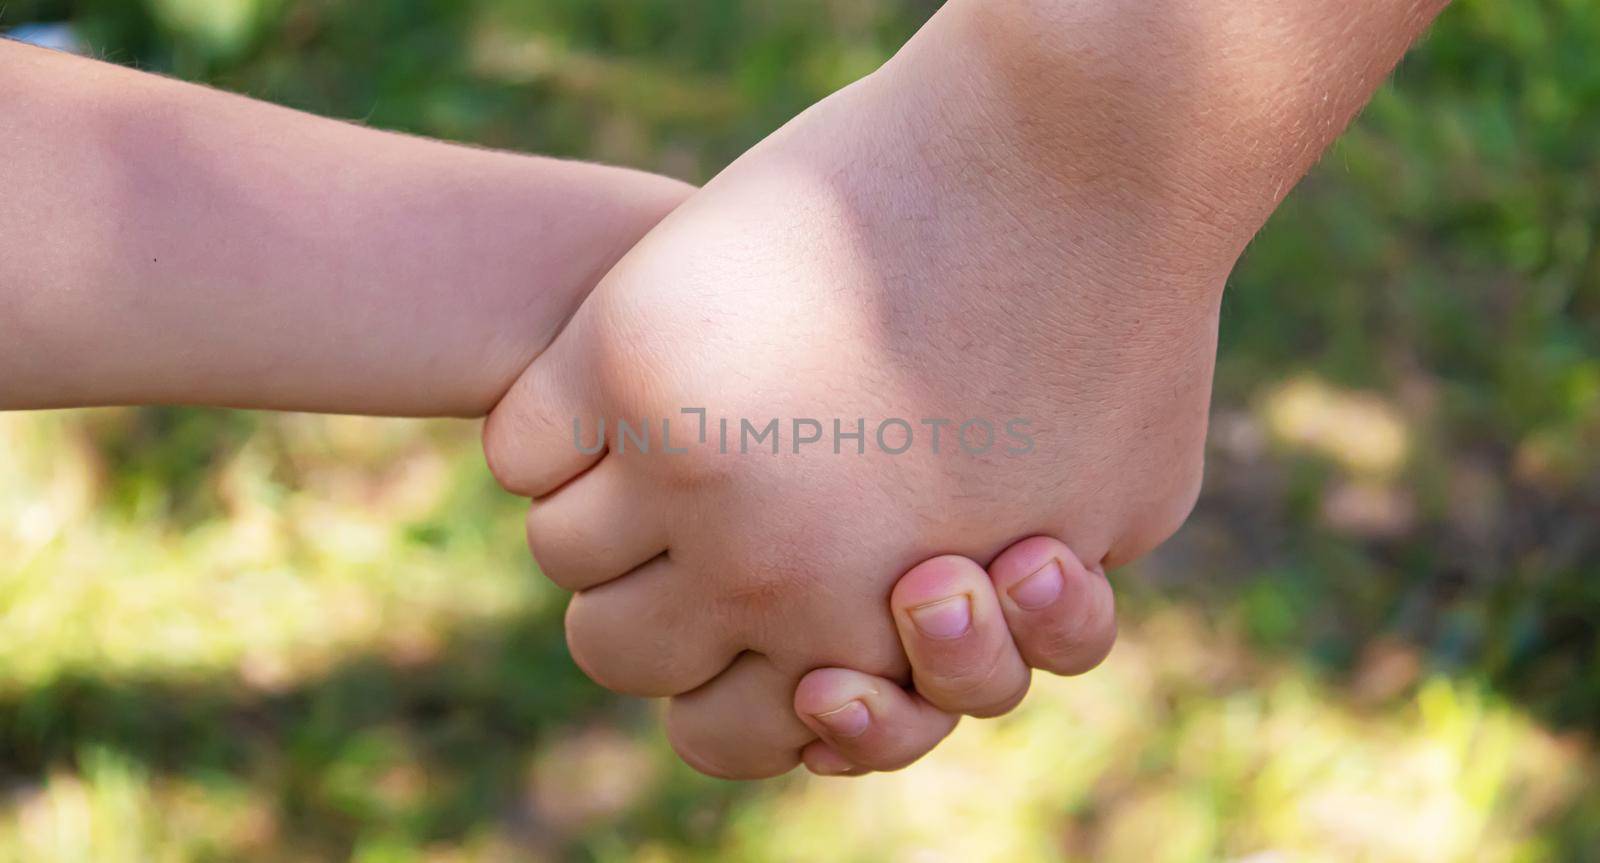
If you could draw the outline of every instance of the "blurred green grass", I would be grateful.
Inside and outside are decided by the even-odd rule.
[[[114,410],[0,418],[0,860],[1175,860],[1592,860],[1600,843],[1594,732],[1600,725],[1600,82],[1600,5],[1580,0],[1461,0],[1252,246],[1228,290],[1208,486],[1193,523],[1153,560],[1117,575],[1126,633],[1108,666],[1079,681],[1042,681],[1028,707],[1002,722],[970,723],[926,765],[858,783],[799,779],[740,787],[697,778],[672,760],[646,706],[609,697],[582,681],[561,647],[559,596],[536,579],[522,547],[519,506],[492,488],[469,425],[176,410]],[[11,3],[0,6],[0,27],[67,20],[92,53],[332,116],[487,145],[619,162],[701,181],[797,111],[885,59],[938,4],[908,0],[97,0]]]

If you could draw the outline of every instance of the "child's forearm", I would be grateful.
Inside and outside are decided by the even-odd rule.
[[[601,274],[688,193],[685,185],[639,172],[478,150],[366,129],[116,67],[0,40],[0,409],[143,403],[174,403],[404,415],[484,414],[555,333]]]

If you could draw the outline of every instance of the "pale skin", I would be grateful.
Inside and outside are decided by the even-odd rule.
[[[680,182],[635,171],[479,150],[364,129],[149,75],[0,40],[0,291],[0,410],[143,404],[178,404],[410,416],[484,416],[555,337],[602,274],[693,190]],[[955,638],[930,639],[908,629],[904,650],[934,700],[959,713],[961,700],[942,700],[941,681],[956,681],[985,663],[1029,654],[1040,668],[1081,672],[1101,661],[1114,639],[1110,589],[1102,573],[1087,571],[1059,541],[1036,537],[985,569],[959,557],[937,557],[908,572],[895,596],[894,614],[960,586],[980,609]],[[907,764],[936,744],[956,721],[922,696],[842,667],[822,670],[796,695],[800,703],[857,691],[875,708],[871,728],[811,752],[814,769],[834,774]],[[1037,571],[1059,579],[1048,601],[1029,609],[1004,603],[1007,586]]]
[[[750,778],[779,774],[801,761],[817,772],[855,772],[903,764],[852,748],[885,727],[907,740],[937,741],[950,720],[927,702],[981,716],[1010,708],[1026,686],[1026,664],[1041,667],[1087,628],[1030,631],[1013,593],[1039,559],[1011,566],[1017,536],[1057,535],[1077,554],[1063,568],[1086,597],[1103,571],[1155,548],[1186,519],[1199,487],[1220,300],[1227,276],[1248,240],[1447,2],[1443,0],[951,0],[889,65],[810,110],[754,149],[663,221],[614,267],[492,415],[485,430],[489,465],[507,488],[534,499],[529,542],[551,578],[577,594],[566,618],[573,656],[594,679],[620,692],[669,697],[668,736],[685,760],[714,775]],[[730,454],[693,441],[681,456],[573,447],[572,419],[670,417],[690,405],[727,417],[1032,417],[1038,447],[1027,457],[932,452]],[[982,623],[1012,614],[1010,633],[952,677],[932,679],[922,669],[940,645],[917,641],[913,607]],[[986,591],[975,564],[893,580],[933,548],[992,565]],[[889,595],[893,619],[876,613]],[[896,683],[915,680],[913,700]]]
[[[330,121],[245,98],[0,40],[0,182],[0,299],[6,336],[0,340],[0,409],[126,404],[193,404],[392,415],[483,416],[550,340],[599,276],[693,189],[677,181],[623,169],[477,150]]]

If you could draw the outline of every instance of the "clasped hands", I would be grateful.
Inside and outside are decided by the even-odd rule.
[[[1177,242],[1157,214],[1133,210],[1119,191],[1043,162],[994,129],[985,78],[938,51],[934,30],[881,70],[811,108],[683,202],[609,272],[487,420],[484,437],[489,466],[506,489],[534,500],[526,528],[543,573],[573,595],[565,622],[573,660],[597,683],[623,694],[666,698],[670,743],[697,770],[727,778],[771,777],[803,762],[813,773],[839,775],[900,768],[922,756],[954,727],[957,715],[998,716],[1023,699],[1032,668],[1073,675],[1098,665],[1115,639],[1113,600],[1104,569],[1144,554],[1179,527],[1197,496],[1221,284],[1233,259],[1226,243]],[[952,75],[965,76],[933,101],[921,95]]]

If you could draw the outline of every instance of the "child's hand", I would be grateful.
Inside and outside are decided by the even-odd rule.
[[[748,653],[718,679],[743,678],[745,686],[712,685],[675,698],[668,720],[669,738],[684,761],[709,775],[740,779],[788,771],[798,757],[810,771],[822,775],[852,775],[904,768],[932,750],[955,726],[960,715],[987,717],[1005,714],[1021,702],[1030,684],[1030,667],[1065,675],[1081,674],[1097,666],[1111,650],[1116,632],[1113,592],[1102,571],[1086,569],[1062,542],[1037,536],[1008,548],[986,570],[966,557],[944,556],[923,562],[902,576],[894,588],[890,605],[902,645],[911,662],[912,690],[895,681],[846,668],[822,668],[806,674],[791,692],[791,678],[760,657]]]
[[[1110,651],[1116,631],[1113,594],[1103,572],[1086,568],[1062,542],[1037,536],[1010,547],[986,571],[968,559],[948,555],[919,564],[897,582],[890,602],[903,646],[910,659],[915,687],[911,692],[889,680],[846,669],[819,669],[804,676],[793,699],[797,716],[818,739],[805,744],[799,754],[809,771],[823,775],[855,775],[876,770],[896,770],[920,759],[953,729],[959,715],[992,716],[1007,712],[1024,698],[1030,681],[1029,667],[1064,675],[1082,674],[1099,664]],[[701,769],[715,772],[719,754],[727,751],[730,722],[722,719],[710,728],[672,728],[681,755]],[[924,632],[915,619],[929,610],[956,635]],[[710,716],[710,711],[684,714]]]
[[[613,270],[490,418],[485,431],[488,462],[507,489],[538,499],[529,523],[530,544],[549,577],[576,593],[566,619],[573,658],[599,683],[622,693],[673,697],[669,722],[675,745],[723,775],[753,777],[785,771],[813,733],[795,720],[790,693],[815,668],[848,668],[890,680],[907,680],[912,667],[884,605],[898,575],[937,550],[989,561],[1018,536],[1058,536],[1096,571],[1144,554],[1181,525],[1198,491],[1221,285],[1239,246],[1171,213],[1191,211],[1166,198],[1185,178],[1150,187],[1120,183],[1129,153],[1115,148],[1116,130],[1085,130],[1074,172],[1043,171],[1028,148],[997,133],[980,73],[952,66],[948,52],[908,50],[894,65],[819,105],[752,151],[664,221]],[[1013,693],[1002,687],[962,706],[981,713],[1005,710]],[[586,450],[573,439],[576,418],[587,448],[604,419],[606,447]],[[777,420],[777,438],[750,438]]]

